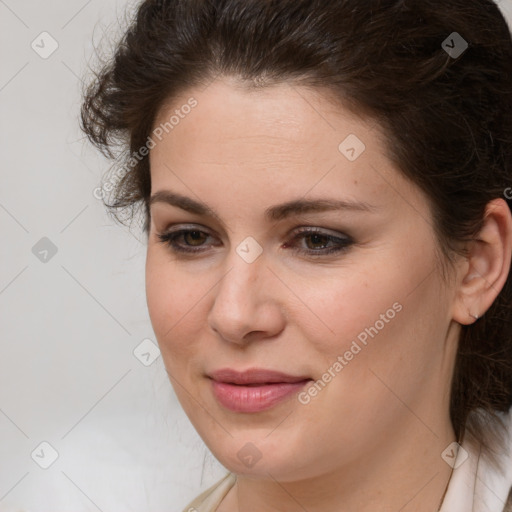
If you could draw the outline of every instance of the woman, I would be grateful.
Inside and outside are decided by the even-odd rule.
[[[193,500],[185,510],[206,512],[307,511],[499,512],[512,510],[512,284],[511,280],[512,224],[509,193],[512,182],[512,43],[509,29],[497,6],[489,0],[149,0],[142,2],[113,59],[102,68],[85,94],[81,126],[93,143],[116,160],[119,179],[113,191],[112,212],[142,206],[147,237],[146,292],[151,321],[171,383],[188,417],[212,453],[229,471],[225,478]]]

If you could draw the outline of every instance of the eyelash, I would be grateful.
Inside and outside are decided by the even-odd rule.
[[[338,246],[320,250],[308,250],[296,248],[292,248],[293,251],[302,254],[313,257],[320,257],[337,253],[342,253],[347,250],[354,242],[350,237],[336,237],[325,233],[320,230],[308,228],[301,228],[295,234],[292,241],[299,239],[305,239],[308,237],[317,235],[328,239],[327,243],[332,242],[338,243]],[[209,234],[198,229],[182,229],[172,232],[157,234],[159,241],[167,246],[172,252],[187,254],[196,254],[206,251],[187,248],[182,247],[176,243],[176,239],[184,235],[194,232],[209,235]],[[288,243],[284,246],[289,246]]]

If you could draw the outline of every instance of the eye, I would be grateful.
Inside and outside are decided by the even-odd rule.
[[[205,232],[198,229],[179,229],[181,230],[171,231],[165,233],[157,234],[158,239],[163,243],[169,247],[172,251],[180,253],[193,253],[204,252],[204,250],[198,250],[193,247],[201,247],[201,244],[209,235]],[[181,238],[185,243],[185,245],[181,245],[176,241]],[[189,241],[191,245],[187,245]]]
[[[300,240],[305,241],[310,240],[312,249],[300,247],[293,247],[292,250],[304,254],[315,257],[319,257],[331,254],[344,252],[354,243],[352,239],[346,235],[338,236],[333,235],[316,228],[306,228],[300,228],[292,240],[293,241]],[[284,247],[288,247],[290,246],[287,242]],[[334,244],[328,247],[329,243]]]
[[[339,236],[335,236],[317,228],[302,228],[296,232],[291,241],[284,244],[283,248],[290,248],[295,252],[314,257],[318,257],[345,251],[354,243],[352,239],[345,235]],[[195,254],[202,253],[206,251],[204,242],[211,236],[206,232],[199,229],[181,229],[157,234],[159,241],[169,247],[172,252]],[[297,247],[295,242],[302,241],[311,241],[310,248]]]

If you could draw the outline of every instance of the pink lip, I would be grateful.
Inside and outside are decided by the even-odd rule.
[[[291,394],[300,390],[311,378],[303,376],[294,376],[270,370],[254,368],[243,372],[227,369],[218,370],[209,375],[212,380],[212,387],[214,395],[221,405],[235,412],[259,412],[270,408],[287,398]]]

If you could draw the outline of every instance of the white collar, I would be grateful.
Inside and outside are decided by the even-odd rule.
[[[506,414],[501,414],[507,427],[508,437],[501,458],[503,465],[503,472],[499,472],[482,457],[480,447],[465,440],[457,454],[452,475],[447,490],[446,494],[439,512],[503,512],[512,483],[512,409]]]

